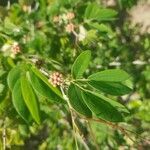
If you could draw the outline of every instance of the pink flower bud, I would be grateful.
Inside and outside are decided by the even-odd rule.
[[[55,75],[58,76],[60,75],[59,72],[56,72]]]
[[[14,43],[12,47],[12,51],[15,55],[21,52],[20,47],[18,43]]]
[[[65,27],[66,31],[66,32],[70,33],[73,32],[75,27],[74,24],[70,23]]]
[[[75,16],[76,15],[72,12],[68,12],[70,13],[66,13],[68,14],[66,15],[68,20],[70,20],[74,18]]]
[[[63,84],[63,79],[62,74],[58,72],[55,72],[51,74],[49,80],[50,83],[54,86],[59,86]]]

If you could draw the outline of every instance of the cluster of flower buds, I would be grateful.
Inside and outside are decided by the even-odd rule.
[[[70,21],[75,18],[75,14],[72,12],[67,12],[69,13],[65,14],[54,16],[53,21],[54,23],[58,23],[67,22],[68,23]]]
[[[76,26],[73,22],[74,17],[75,19],[75,14],[72,12],[68,12],[68,13],[60,15],[54,16],[53,21],[55,23],[59,23],[57,24],[62,25],[64,26],[65,24],[65,31],[68,33],[73,33],[73,34],[76,38],[77,39],[80,41],[82,41],[86,38],[87,34],[87,32],[83,25],[80,25]],[[75,29],[77,29],[78,26],[78,32],[80,33],[77,33]]]
[[[16,42],[14,42],[12,46],[12,49],[11,49],[14,55],[15,53],[15,55],[21,52],[21,50],[19,44]]]
[[[66,14],[66,18],[69,20],[71,20],[75,18],[75,14],[73,12],[69,12]]]
[[[64,82],[63,75],[61,73],[57,72],[53,72],[50,76],[49,81],[54,87],[58,86],[62,86]]]
[[[75,28],[75,26],[72,22],[72,18],[73,20],[75,18],[75,14],[72,12],[68,12],[67,14],[63,14],[58,16],[54,16],[53,21],[55,23],[57,23],[61,25],[61,24],[65,24],[65,29],[67,33],[69,33],[74,32]]]
[[[70,33],[73,32],[74,32],[75,26],[73,23],[68,23],[70,24],[67,24],[65,28],[66,32]]]
[[[8,41],[8,42],[4,44],[1,48],[1,50],[4,54],[4,56],[9,56],[13,58],[15,58],[16,55],[21,52],[21,49],[18,42],[14,41]]]

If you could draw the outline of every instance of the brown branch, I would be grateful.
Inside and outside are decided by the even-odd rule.
[[[90,121],[95,121],[96,122],[105,124],[113,128],[114,129],[118,129],[119,130],[132,141],[135,143],[136,141],[130,137],[128,133],[126,132],[129,131],[129,130],[124,129],[126,128],[121,127],[114,123],[107,121],[103,120],[103,119],[89,118],[83,118]]]

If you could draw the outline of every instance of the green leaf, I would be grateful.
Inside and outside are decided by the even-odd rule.
[[[87,51],[82,52],[77,58],[74,63],[72,67],[71,74],[72,72],[72,75],[75,79],[80,78],[81,78],[83,74],[87,68],[91,57],[91,51],[87,50]]]
[[[13,89],[12,94],[12,102],[14,106],[14,107],[20,116],[28,123],[29,123],[30,119],[30,114],[27,108],[22,95],[21,86],[20,79],[18,79]]]
[[[130,75],[125,72],[125,71],[118,69],[109,69],[107,70],[106,70],[93,74],[88,77],[89,80],[99,81],[112,82],[122,82],[130,78]]]
[[[88,25],[96,29],[100,32],[108,33],[112,35],[113,33],[113,32],[110,27],[111,26],[106,25],[101,23],[101,24],[93,22],[89,22],[88,24],[90,24]]]
[[[114,10],[109,8],[102,8],[99,6],[97,5],[99,4],[92,3],[94,4],[89,4],[86,9],[85,12],[84,16],[86,20],[87,19],[92,20],[104,21],[111,20],[115,19],[115,18],[117,14],[118,13]]]
[[[4,71],[0,70],[0,104],[4,99],[5,101],[5,99],[7,96],[8,92],[7,79],[7,73]]]
[[[132,91],[132,88],[131,88],[127,86],[123,83],[112,82],[108,82],[94,81],[89,81],[88,83],[93,87],[96,89],[108,94],[115,95],[122,95],[127,94]]]
[[[40,79],[48,86],[50,90],[56,94],[59,98],[60,101],[60,98],[62,102],[65,103],[66,103],[65,100],[64,100],[62,95],[60,91],[55,87],[49,83],[47,78],[36,68],[32,66],[31,69],[32,72]]]
[[[81,94],[81,90],[77,87],[74,85],[72,83],[69,87],[68,92],[69,101],[71,105],[75,110],[81,114],[86,116],[88,117],[92,117],[92,113],[85,103],[83,99]]]
[[[108,98],[101,94],[96,93],[94,93],[102,99],[108,102],[109,103],[120,112],[128,114],[130,113],[126,107],[118,102],[109,98]]]
[[[5,87],[6,86],[0,83],[0,96],[3,91]]]
[[[117,14],[118,13],[114,10],[109,8],[101,8],[99,11],[98,17],[96,17],[98,21],[99,19],[100,21],[103,20],[111,20],[115,19],[115,18]]]
[[[84,100],[87,105],[96,116],[102,119],[109,121],[115,122],[119,122],[123,121],[123,117],[121,113],[116,109],[117,108],[113,106],[115,105],[111,103],[113,102],[108,102],[108,100],[102,96],[96,93],[85,91],[81,93],[83,94],[82,95]]]
[[[130,76],[124,71],[119,69],[111,69],[103,71],[93,74],[87,78],[91,81],[88,82],[90,85],[98,90],[99,90],[108,94],[115,95],[120,95],[129,94],[127,93],[131,92],[132,88],[127,82],[127,79],[129,83],[130,79],[129,81]]]
[[[7,72],[2,69],[0,69],[0,80],[1,78],[1,77]]]
[[[40,113],[38,101],[36,96],[32,88],[28,79],[27,80],[27,76],[22,76],[21,79],[21,87],[22,93],[25,103],[31,114],[34,120],[39,124],[40,122]]]
[[[17,66],[18,67],[14,67],[13,70],[12,68],[8,75],[7,80],[8,85],[11,90],[12,91],[15,84],[18,79],[19,79],[22,72],[21,67]]]
[[[59,96],[42,80],[38,77],[37,77],[35,73],[32,72],[34,71],[30,71],[29,74],[29,78],[32,86],[35,91],[42,96],[54,102],[64,102],[64,100]]]

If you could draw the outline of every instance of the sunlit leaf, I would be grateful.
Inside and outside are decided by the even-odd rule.
[[[83,74],[87,68],[91,57],[91,51],[87,50],[87,51],[82,52],[77,58],[74,63],[71,70],[72,75],[75,79],[80,78],[81,78]]]
[[[18,67],[14,67],[9,73],[7,78],[7,82],[10,89],[13,90],[13,88],[18,79],[19,79],[22,72],[22,69],[21,68],[17,66]]]
[[[113,82],[109,82],[93,81],[89,81],[88,83],[93,87],[96,89],[108,94],[115,95],[124,95],[130,93],[132,90],[132,88],[128,87],[126,84],[122,83],[118,82],[120,83]]]
[[[36,96],[31,86],[29,81],[28,80],[26,76],[22,76],[21,79],[21,87],[22,93],[25,103],[31,114],[34,120],[39,124],[40,122],[40,111],[38,101]]]
[[[93,4],[89,4],[86,9],[85,12],[84,17],[86,18],[84,19],[95,20],[102,21],[111,20],[115,19],[115,18],[117,14],[118,13],[114,10],[109,8],[101,8],[98,4],[92,3]]]
[[[14,106],[14,107],[20,116],[28,123],[30,119],[30,114],[27,107],[25,103],[22,95],[21,87],[20,78],[16,83],[13,89],[12,94],[12,102]]]
[[[93,87],[97,89],[98,90],[99,90],[108,94],[115,95],[122,95],[127,94],[132,91],[132,87],[129,84],[130,80],[130,76],[124,71],[119,69],[111,69],[103,71],[90,75],[92,76],[90,76],[88,77],[89,81],[88,83]]]
[[[107,70],[101,71],[96,73],[89,76],[88,79],[96,81],[100,81],[111,82],[121,82],[126,80],[130,78],[130,75],[125,72],[125,71],[118,69],[109,69]]]

